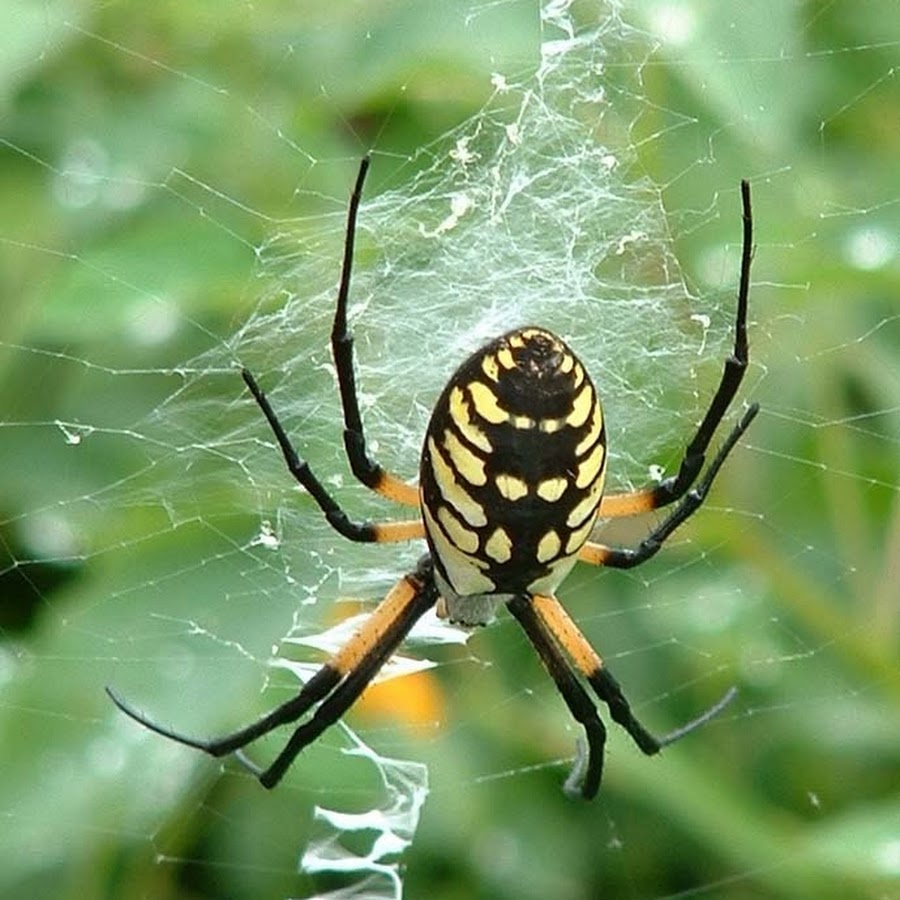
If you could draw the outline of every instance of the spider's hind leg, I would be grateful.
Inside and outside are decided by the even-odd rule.
[[[370,163],[369,156],[364,156],[361,161],[348,209],[341,275],[331,335],[331,342],[344,418],[344,447],[351,469],[357,479],[372,490],[398,503],[413,506],[418,506],[418,489],[388,472],[368,454],[358,398],[353,357],[354,339],[348,323],[347,310],[353,262],[357,218],[364,184]]]
[[[389,542],[416,539],[424,536],[424,530],[420,520],[398,522],[376,523],[352,520],[314,474],[306,461],[301,458],[284,429],[270,402],[250,371],[244,368],[241,373],[244,381],[264,415],[281,450],[287,467],[291,474],[310,494],[323,512],[329,524],[343,536],[355,542]],[[415,487],[403,485],[415,493]]]
[[[750,272],[753,256],[753,222],[749,182],[743,180],[740,185],[742,206],[742,243],[741,264],[734,327],[735,335],[732,353],[726,358],[719,384],[699,426],[685,450],[677,473],[652,487],[627,493],[605,495],[601,503],[600,516],[605,518],[636,515],[676,502],[687,493],[701,473],[709,446],[716,431],[738,391],[749,363],[749,346],[747,334],[747,321],[749,304]]]

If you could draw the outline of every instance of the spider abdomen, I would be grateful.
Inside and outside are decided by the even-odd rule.
[[[480,607],[455,601],[491,595],[551,593],[571,568],[594,523],[602,495],[606,460],[603,417],[597,394],[581,362],[561,339],[544,329],[529,327],[504,334],[474,353],[455,371],[436,404],[426,434],[421,458],[420,495],[427,539],[435,562],[436,577],[451,618],[468,621],[481,619]]]

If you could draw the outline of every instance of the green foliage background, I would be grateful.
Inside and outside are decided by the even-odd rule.
[[[742,691],[731,713],[696,738],[649,762],[614,735],[602,795],[594,805],[572,803],[559,791],[564,769],[539,764],[571,753],[572,732],[537,663],[505,624],[474,637],[473,652],[493,666],[447,665],[438,672],[449,706],[442,733],[422,740],[388,728],[383,750],[430,763],[433,787],[416,840],[404,857],[408,897],[679,897],[900,897],[900,683],[898,413],[900,140],[897,65],[900,36],[896,2],[698,3],[671,7],[697,17],[693,40],[657,52],[643,74],[650,105],[633,127],[641,164],[664,188],[678,256],[690,278],[703,285],[716,246],[734,239],[735,223],[700,214],[716,192],[752,178],[759,241],[755,266],[752,392],[765,411],[719,481],[714,508],[690,525],[690,540],[642,577],[575,575],[566,600],[600,648],[660,646],[616,660],[617,675],[639,697],[688,681],[710,656]],[[533,62],[538,34],[534,8],[525,2],[478,7],[434,2],[103,3],[14,0],[6,5],[0,53],[0,552],[5,552],[0,602],[0,896],[169,898],[302,896],[337,884],[296,874],[315,802],[328,805],[334,755],[315,748],[273,794],[183,749],[150,751],[118,726],[101,689],[127,661],[178,652],[153,614],[190,617],[190,603],[207,605],[230,589],[191,565],[221,551],[204,529],[154,520],[159,511],[95,504],[70,559],[28,524],[52,527],[54,505],[102,491],[140,466],[139,450],[66,453],[54,421],[111,422],[164,401],[173,387],[160,373],[227,336],[252,308],[254,251],[283,218],[319,215],[314,197],[342,197],[360,151],[407,157],[479,108],[494,70]],[[214,677],[192,679],[186,703],[212,703],[222,730],[271,706],[272,691],[258,697],[260,669],[224,654]],[[64,173],[93,152],[84,135],[102,135],[107,197],[79,204]],[[163,296],[194,326],[138,348],[121,337],[130,327],[159,328],[144,300]],[[703,597],[697,617],[719,618],[715,591],[747,600],[721,627],[684,627],[684,597]],[[243,613],[238,634],[262,656],[288,625]],[[684,719],[716,694],[709,684],[651,710]],[[847,248],[886,235],[887,262],[868,268]],[[234,488],[222,495],[197,494],[197,515],[242,506]],[[624,15],[642,28],[665,20],[661,5],[634,3]],[[217,204],[172,174],[178,169],[244,205]],[[84,626],[98,610],[114,644]],[[595,610],[611,596],[620,615],[601,619]],[[481,783],[480,773],[539,767]],[[108,370],[133,370],[137,377],[103,378]],[[373,785],[343,784],[349,798]]]

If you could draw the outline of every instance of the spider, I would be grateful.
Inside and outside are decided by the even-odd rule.
[[[267,789],[276,786],[299,753],[346,713],[424,612],[436,606],[438,615],[469,627],[488,623],[502,603],[519,622],[586,738],[567,786],[589,800],[597,794],[601,781],[606,730],[583,684],[592,689],[645,755],[652,755],[707,722],[733,698],[734,688],[703,714],[663,737],[654,736],[635,718],[619,684],[554,595],[576,561],[625,569],[647,562],[703,502],[721,466],[758,412],[757,403],[748,407],[701,476],[710,442],[740,385],[748,364],[747,313],[752,245],[752,222],[749,183],[741,182],[743,238],[734,345],[710,405],[684,453],[677,473],[643,490],[605,495],[606,429],[599,397],[583,364],[560,338],[541,327],[521,327],[498,337],[473,353],[454,373],[435,404],[422,445],[418,487],[385,471],[367,452],[355,383],[353,344],[347,314],[357,215],[370,159],[364,157],[349,202],[341,275],[331,337],[344,421],[344,446],[353,475],[367,487],[391,501],[419,509],[418,519],[376,523],[351,519],[300,457],[255,377],[244,368],[241,377],[267,420],[292,476],[308,491],[335,530],[354,542],[391,542],[425,538],[429,551],[399,580],[353,637],[319,669],[295,696],[246,727],[218,739],[195,739],[155,723],[107,687],[107,692],[118,708],[151,731],[219,758],[235,752]],[[634,548],[610,547],[588,539],[598,518],[632,516],[671,504],[673,510]],[[240,750],[280,726],[297,722],[314,708],[267,769],[256,768]]]

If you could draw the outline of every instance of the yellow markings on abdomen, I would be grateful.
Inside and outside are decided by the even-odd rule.
[[[512,557],[512,543],[506,531],[502,528],[498,527],[494,531],[486,543],[484,548],[487,555],[497,562],[502,563],[506,562]]]
[[[463,552],[471,555],[477,551],[479,542],[477,533],[467,528],[459,522],[446,506],[440,506],[437,511],[437,518],[451,542]]]
[[[603,426],[603,415],[599,404],[595,404],[593,415],[589,429],[586,435],[575,447],[575,455],[579,457],[591,447],[598,439]]]
[[[573,388],[576,389],[581,385],[585,378],[585,371],[580,362],[575,361],[574,370],[574,381]]]
[[[581,489],[585,488],[593,482],[599,475],[603,467],[605,456],[605,447],[602,443],[598,443],[593,450],[582,462],[578,464],[576,472],[576,486]]]
[[[595,523],[595,516],[589,516],[584,523],[571,532],[566,542],[565,551],[566,556],[572,555],[579,551],[582,545],[586,542]]]
[[[469,483],[476,486],[483,486],[487,480],[484,461],[463,445],[459,439],[449,429],[444,431],[443,440],[443,445],[449,457],[452,468],[457,472]]]
[[[515,366],[515,361],[512,353],[508,347],[502,347],[497,353],[496,357],[500,364],[504,369],[509,370],[513,369]]]
[[[465,440],[484,452],[490,453],[493,448],[485,433],[476,425],[472,422],[463,391],[460,387],[455,387],[450,391],[449,404],[449,414],[455,426]]]
[[[528,484],[522,479],[516,476],[509,474],[501,474],[496,477],[495,482],[499,493],[505,498],[512,501],[518,500],[526,496],[529,490]]]
[[[559,536],[556,531],[551,529],[543,535],[538,544],[536,555],[539,562],[546,562],[558,556],[561,549],[561,541]]]
[[[457,481],[453,470],[446,462],[440,452],[433,437],[428,437],[428,446],[432,473],[439,491],[445,500],[458,511],[469,524],[474,527],[480,527],[486,524],[487,518],[483,507],[467,493]]]
[[[589,490],[570,512],[565,523],[570,528],[575,528],[583,523],[597,510],[601,497],[605,478],[602,472],[599,478],[592,484]]]
[[[498,356],[493,354],[487,354],[482,360],[482,370],[491,381],[497,382],[499,377],[499,369]]]
[[[594,392],[590,384],[585,385],[572,402],[572,409],[567,418],[567,424],[574,428],[578,428],[584,425],[595,406]]]
[[[424,525],[446,591],[463,596],[524,591],[542,594],[553,591],[572,568],[595,523],[603,492],[606,462],[603,416],[597,393],[581,362],[559,338],[539,328],[523,328],[502,336],[465,360],[452,378],[430,423],[422,469]]]
[[[486,385],[477,381],[469,382],[467,387],[469,394],[472,399],[475,411],[481,418],[493,424],[500,424],[508,421],[510,417],[508,412],[499,406],[498,400],[494,392]]]
[[[549,418],[540,420],[537,424],[541,431],[548,434],[553,433],[560,430],[567,425],[567,420],[564,418],[559,418],[551,419]]]
[[[428,535],[436,554],[450,578],[453,589],[461,596],[490,593],[495,589],[494,583],[481,571],[489,566],[487,561],[465,553],[449,539],[431,513],[427,506],[423,505],[422,510]]]
[[[568,487],[568,482],[566,478],[558,476],[545,479],[539,482],[536,488],[536,494],[541,498],[549,502],[555,502],[561,497]]]

